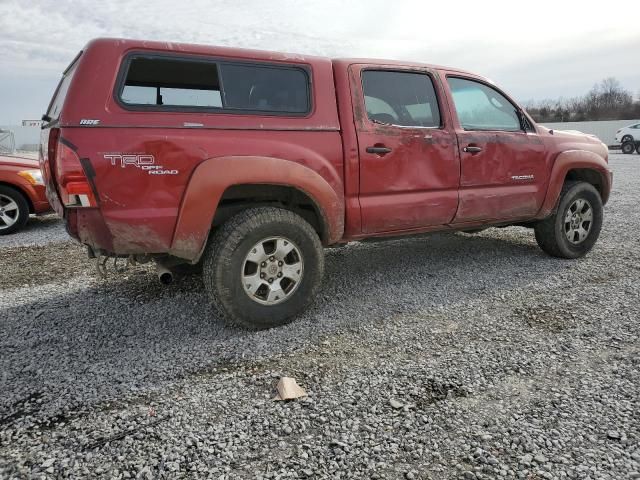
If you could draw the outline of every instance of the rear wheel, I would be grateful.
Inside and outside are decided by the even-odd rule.
[[[631,154],[635,151],[635,146],[633,142],[629,141],[623,143],[621,147],[622,153],[627,154]]]
[[[535,234],[536,240],[541,249],[550,255],[563,258],[578,258],[589,252],[593,247],[599,236],[603,218],[603,210],[602,201],[599,193],[592,185],[585,182],[567,182],[562,190],[557,211],[547,218],[537,223],[535,227]]]
[[[205,253],[203,268],[204,283],[210,298],[225,316],[227,322],[251,329],[264,329],[286,324],[307,307],[319,289],[324,269],[324,258],[322,245],[315,230],[300,216],[290,211],[272,207],[259,207],[244,211],[231,218],[216,231]]]
[[[29,215],[29,206],[27,201],[23,194],[11,187],[0,185],[0,235],[4,235],[12,233],[22,228],[27,223]]]

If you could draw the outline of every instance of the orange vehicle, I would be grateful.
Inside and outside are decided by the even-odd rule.
[[[0,235],[6,235],[17,231],[26,225],[30,214],[41,214],[50,211],[50,206],[47,200],[38,161],[34,159],[16,156],[0,156]]]

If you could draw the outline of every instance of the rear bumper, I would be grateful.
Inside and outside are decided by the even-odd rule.
[[[167,254],[170,250],[170,243],[175,223],[175,216],[169,218],[154,216],[154,212],[149,212],[144,216],[128,218],[110,212],[107,214],[99,208],[68,208],[63,209],[67,233],[81,243],[90,247],[94,252],[106,255],[115,255],[119,256],[149,254]]]
[[[115,253],[113,242],[113,238],[98,208],[65,208],[64,215],[67,231],[71,237],[84,244],[89,246],[96,251],[102,251],[108,253]]]

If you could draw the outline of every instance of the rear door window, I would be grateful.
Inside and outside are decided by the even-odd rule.
[[[433,83],[430,76],[425,73],[375,70],[363,70],[362,75],[362,82],[366,108],[368,117],[372,122],[403,126],[426,127],[439,127],[441,123],[440,113]]]
[[[247,113],[286,114],[297,115],[307,113],[310,109],[309,81],[307,72],[301,68],[266,64],[247,64],[222,61],[176,58],[161,56],[134,56],[130,61],[120,90],[119,99],[126,106],[160,109],[186,110],[201,109],[212,111]]]

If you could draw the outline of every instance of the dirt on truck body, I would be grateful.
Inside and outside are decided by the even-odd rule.
[[[65,220],[69,234],[88,247],[90,255],[155,259],[163,269],[182,263],[201,264],[207,292],[229,321],[251,328],[266,328],[287,322],[308,305],[321,285],[324,247],[359,239],[448,230],[472,231],[495,225],[525,225],[533,228],[540,247],[551,255],[572,259],[588,253],[597,239],[612,182],[605,145],[593,136],[549,130],[535,124],[526,112],[489,80],[468,72],[425,64],[365,59],[334,59],[219,47],[102,38],[89,43],[66,70],[44,118],[40,163],[51,205]]]

